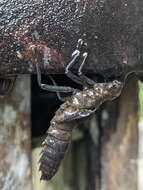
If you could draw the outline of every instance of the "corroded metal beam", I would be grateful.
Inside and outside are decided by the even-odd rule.
[[[64,70],[67,64],[70,60],[71,55],[75,48],[78,39],[82,38],[87,44],[89,54],[87,64],[84,69],[85,74],[91,72],[101,74],[108,78],[115,76],[125,75],[131,72],[143,71],[143,13],[143,1],[139,0],[130,1],[132,0],[123,0],[83,0],[79,1],[67,0],[22,0],[2,0],[0,3],[0,75],[15,74],[21,74],[34,73],[36,60],[41,66],[43,72],[52,73],[64,73]]]

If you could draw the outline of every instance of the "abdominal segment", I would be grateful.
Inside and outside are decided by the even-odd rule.
[[[54,126],[52,123],[48,131],[48,135],[46,139],[44,140],[43,145],[44,146],[42,152],[42,154],[40,160],[40,166],[39,170],[42,172],[41,179],[42,180],[49,180],[54,176],[58,169],[63,158],[64,158],[65,152],[66,152],[71,141],[71,137],[72,131],[71,126],[68,131],[68,124],[71,125],[71,123],[66,122],[61,124],[54,123]],[[65,129],[67,130],[64,130]]]

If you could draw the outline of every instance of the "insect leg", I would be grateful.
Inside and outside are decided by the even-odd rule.
[[[70,62],[67,66],[65,72],[65,73],[69,78],[75,82],[84,86],[85,85],[92,85],[92,87],[95,83],[94,81],[85,76],[82,72],[82,70],[85,64],[88,54],[89,53],[85,52],[82,55],[83,59],[81,64],[78,70],[78,76],[74,74],[70,71],[71,67],[76,63],[77,58],[80,58],[81,57],[81,53],[80,48],[82,51],[82,48],[87,46],[82,39],[79,39],[76,47],[77,48],[72,54],[73,59]]]
[[[71,67],[75,64],[77,59],[80,55],[80,51],[78,49],[76,50],[72,53],[72,56],[73,58],[67,66],[65,70],[65,74],[72,80],[77,83],[83,85],[83,83],[81,79],[70,71]]]
[[[59,86],[44,84],[42,84],[41,79],[41,73],[38,62],[36,65],[37,76],[37,80],[40,87],[44,90],[46,90],[52,92],[62,92],[66,93],[71,92],[75,92],[75,89],[70,87],[63,86]]]
[[[57,96],[60,101],[65,102],[66,101],[66,97],[62,97],[60,93],[61,92],[56,92]],[[57,86],[55,81],[51,75],[49,75],[50,80],[53,82],[54,86]]]
[[[83,74],[82,70],[86,62],[86,61],[88,54],[87,52],[84,52],[82,56],[83,56],[83,60],[78,70],[78,74],[79,76],[82,80],[84,84],[92,85],[92,87],[95,83],[96,82],[87,77]]]

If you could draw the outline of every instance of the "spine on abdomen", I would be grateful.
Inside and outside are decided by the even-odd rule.
[[[48,135],[44,142],[43,143],[44,148],[43,146],[42,154],[40,160],[40,166],[39,170],[42,172],[41,179],[42,180],[49,180],[54,176],[58,169],[61,162],[64,157],[65,153],[66,152],[71,141],[72,129],[73,131],[74,125],[73,126],[72,122],[55,122],[53,117],[53,120],[51,121],[51,125],[49,129],[48,130]]]

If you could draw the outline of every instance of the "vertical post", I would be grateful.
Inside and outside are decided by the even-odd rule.
[[[112,107],[111,104],[107,106],[107,119],[105,127],[103,128],[102,147],[102,155],[101,159],[102,169],[101,173],[102,175],[102,188],[100,189],[107,190],[137,190],[137,171],[138,149],[138,84],[136,79],[130,79],[127,83],[125,88],[121,96],[119,101]]]
[[[5,190],[32,190],[31,181],[31,159],[30,155],[31,151],[31,144],[30,121],[30,77],[25,76],[23,77],[17,78],[16,83],[13,90],[7,95],[3,97],[0,97],[0,189]]]

